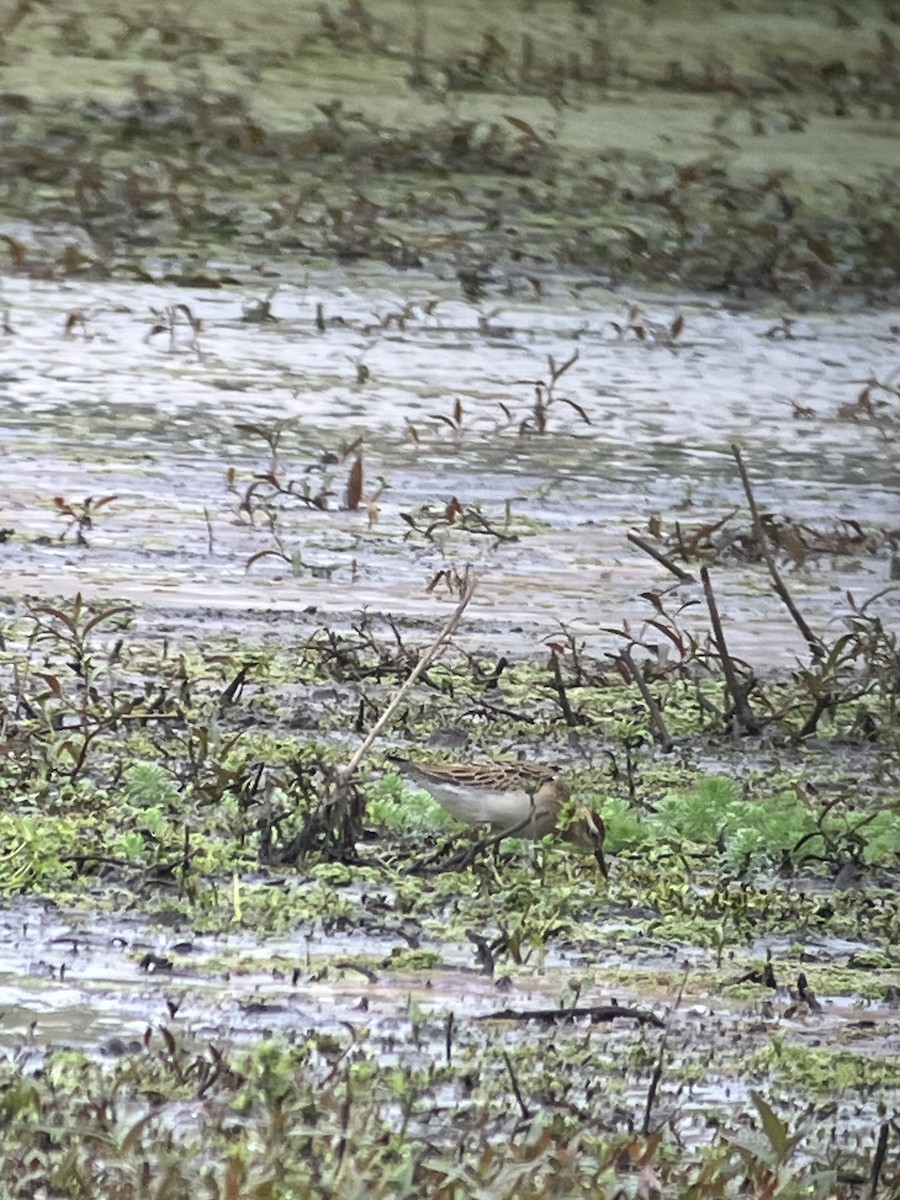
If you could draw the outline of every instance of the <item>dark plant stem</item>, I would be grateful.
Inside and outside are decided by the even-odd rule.
[[[664,753],[670,753],[674,745],[662,717],[661,712],[644,679],[641,671],[628,649],[619,652],[619,657],[623,661],[636,684],[647,709],[655,739]]]
[[[883,1122],[880,1127],[878,1139],[873,1159],[867,1195],[867,1200],[875,1200],[887,1149],[889,1132],[889,1123]]]
[[[412,0],[413,17],[412,69],[409,81],[411,86],[426,86],[428,79],[425,69],[426,43],[426,21],[424,0]]]
[[[821,716],[835,706],[835,698],[829,693],[816,699],[814,706],[802,727],[796,735],[795,741],[800,742],[814,733]]]
[[[180,894],[183,895],[185,890],[190,869],[191,864],[190,825],[186,822],[184,826],[184,838],[183,853],[181,865],[180,882]]]
[[[643,1136],[649,1136],[653,1108],[658,1088],[663,1075],[669,1030],[669,1026],[667,1025],[661,1041],[658,1059],[649,1086],[642,1127]],[[672,1010],[673,1012],[680,1007],[688,975],[686,971]]]
[[[527,1121],[531,1119],[531,1114],[523,1098],[510,1056],[506,1050],[503,1050],[503,1056],[510,1078],[513,1091],[523,1119]]]
[[[694,576],[680,567],[664,554],[642,538],[633,532],[629,532],[626,539],[636,546],[673,574],[680,582],[691,583],[696,581]]]
[[[340,1136],[338,1142],[335,1171],[335,1181],[340,1177],[344,1163],[347,1148],[352,1106],[351,1074],[348,1068],[345,1078],[345,1095],[341,1105],[340,1120]]]
[[[632,754],[632,745],[626,741],[625,747],[626,757],[626,777],[628,789],[628,795],[629,799],[632,803],[636,802],[637,796],[636,764]]]
[[[570,704],[565,687],[560,666],[559,657],[555,652],[551,652],[551,661],[554,678],[553,687],[557,694],[566,723],[571,727],[577,726],[579,721]]]
[[[760,727],[747,701],[746,688],[739,683],[733,662],[728,652],[723,629],[712,587],[708,568],[704,566],[701,570],[701,577],[713,631],[713,635],[722,667],[727,689],[732,699],[735,715],[741,728],[752,734],[757,734]]]
[[[659,1058],[655,1066],[648,1091],[641,1133],[645,1136],[649,1136],[653,1108],[659,1084],[663,1075],[665,1043],[665,1038],[661,1047]]]
[[[777,594],[787,608],[794,622],[804,638],[814,658],[822,657],[825,651],[822,641],[814,634],[797,608],[777,568],[765,530],[758,511],[748,473],[742,459],[741,450],[736,444],[732,444],[731,451],[735,459],[748,502],[757,541],[764,557]]]

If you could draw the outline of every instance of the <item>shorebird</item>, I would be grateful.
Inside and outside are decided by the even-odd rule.
[[[574,820],[563,829],[558,829],[559,814],[571,795],[568,785],[549,767],[525,762],[463,763],[415,762],[397,755],[389,755],[388,759],[401,775],[428,791],[443,808],[458,820],[470,825],[489,823],[494,833],[536,840],[557,831],[565,841],[592,851],[603,874],[608,873],[603,850],[605,830],[599,815],[580,805]]]

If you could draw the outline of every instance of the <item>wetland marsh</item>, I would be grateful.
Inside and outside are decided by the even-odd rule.
[[[132,10],[11,6],[3,25],[2,349],[0,891],[0,1155],[10,1196],[435,1196],[886,1196],[898,1187],[898,713],[898,247],[892,221],[897,171],[898,36],[887,4],[840,9],[643,4],[370,5]],[[470,841],[424,794],[402,789],[384,756],[390,751],[457,758],[525,755],[558,767],[606,823],[609,878],[570,846],[509,844],[453,867]],[[475,577],[477,585],[451,643],[406,697],[349,785],[340,773]]]

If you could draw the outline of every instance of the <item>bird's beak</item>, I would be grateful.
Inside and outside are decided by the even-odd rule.
[[[603,877],[607,879],[609,874],[603,848],[605,841],[606,832],[603,820],[595,811],[583,807],[579,813],[587,832],[597,865]]]
[[[603,850],[602,845],[597,845],[594,851],[594,856],[601,874],[603,875],[604,879],[608,879],[609,875],[608,867]]]

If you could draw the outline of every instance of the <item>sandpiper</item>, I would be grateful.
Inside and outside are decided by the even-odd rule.
[[[471,825],[487,822],[494,832],[536,840],[557,831],[564,840],[592,851],[604,875],[607,871],[603,849],[605,830],[600,816],[584,806],[578,807],[575,819],[562,830],[558,830],[559,814],[571,795],[568,785],[548,766],[518,761],[470,763],[415,762],[397,755],[388,755],[389,760],[403,776],[427,790],[442,807],[458,820]]]

